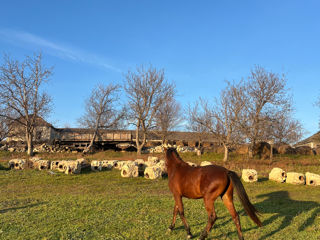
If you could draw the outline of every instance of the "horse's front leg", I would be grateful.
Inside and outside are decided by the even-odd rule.
[[[178,211],[181,219],[184,225],[185,229],[187,232],[187,238],[190,239],[193,237],[188,224],[184,215],[184,209],[183,205],[182,198],[181,196],[175,196],[175,201],[177,208],[178,206]]]

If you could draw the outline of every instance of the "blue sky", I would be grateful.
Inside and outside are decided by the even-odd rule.
[[[47,88],[54,101],[54,110],[48,119],[56,127],[72,126],[76,128],[78,119],[84,112],[84,99],[90,94],[90,90],[98,83],[117,83],[121,84],[128,69],[134,70],[136,66],[150,63],[155,67],[164,69],[168,80],[175,82],[178,92],[178,99],[184,106],[197,100],[199,96],[211,99],[217,96],[225,86],[225,80],[239,80],[248,75],[251,68],[256,64],[278,73],[287,73],[288,85],[294,98],[295,117],[301,121],[309,136],[318,131],[320,112],[314,104],[320,94],[320,24],[320,1],[271,0],[237,1],[166,1],[162,0],[144,1],[57,1],[21,1],[1,1],[0,30],[0,53],[8,53],[13,57],[19,59],[38,51],[42,51],[46,66],[54,66],[54,73]]]

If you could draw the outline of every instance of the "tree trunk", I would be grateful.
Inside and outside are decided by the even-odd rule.
[[[229,158],[229,150],[227,146],[225,144],[224,146],[224,157],[223,162],[227,162]]]
[[[145,133],[143,133],[144,135],[144,137],[141,143],[140,144],[139,138],[136,138],[137,155],[141,155],[142,153],[142,148],[144,147],[145,143]]]
[[[141,155],[141,150],[142,148],[140,144],[139,137],[140,139],[139,134],[139,122],[136,129],[136,141],[137,155]]]
[[[199,138],[198,143],[198,144],[197,148],[200,149],[201,149],[202,142],[201,138]]]
[[[255,145],[255,141],[251,141],[253,142],[249,144],[248,151],[248,156],[251,160],[253,157],[253,150]]]
[[[248,152],[248,156],[249,158],[253,158],[253,150],[251,146],[249,146]]]
[[[29,156],[33,156],[33,145],[32,138],[32,134],[31,134],[27,132],[26,134],[27,146],[27,153]]]
[[[137,155],[139,155],[140,156],[142,152],[142,145],[138,145],[140,146],[137,146]]]
[[[165,135],[162,135],[161,137],[161,141],[162,145],[166,144],[166,140]]]
[[[140,136],[139,125],[136,129],[136,143],[137,151],[137,155],[141,155],[143,146],[145,145],[146,141],[146,134],[144,130],[143,133],[143,138],[141,143],[140,140]]]
[[[91,140],[88,146],[84,149],[83,153],[87,153],[91,150],[95,139],[97,135],[97,131],[96,129]]]

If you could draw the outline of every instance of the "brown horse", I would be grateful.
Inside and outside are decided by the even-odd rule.
[[[251,203],[242,184],[240,179],[236,173],[220,166],[212,165],[200,167],[194,167],[190,166],[180,158],[176,150],[172,148],[165,149],[165,156],[170,190],[173,194],[175,202],[172,224],[169,227],[169,231],[174,229],[177,214],[178,212],[186,230],[188,238],[192,238],[190,228],[184,216],[184,211],[182,197],[194,199],[203,198],[206,210],[208,214],[208,222],[206,227],[200,235],[200,239],[202,240],[206,238],[214,223],[217,218],[214,207],[214,201],[220,196],[229,211],[236,226],[238,234],[240,240],[244,240],[242,233],[239,217],[233,203],[233,188],[235,188],[239,198],[246,212],[255,223],[260,227],[262,226],[261,222],[256,214],[258,212]]]

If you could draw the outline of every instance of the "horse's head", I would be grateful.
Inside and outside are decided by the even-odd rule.
[[[170,147],[164,147],[164,149],[163,147],[166,158],[171,157],[169,156],[174,156],[178,155],[177,150],[176,152],[176,148]]]
[[[172,163],[177,163],[182,161],[182,160],[179,155],[176,149],[177,148],[164,148],[164,150],[166,162],[167,167]]]

